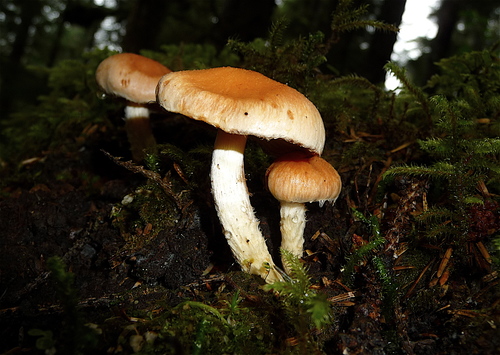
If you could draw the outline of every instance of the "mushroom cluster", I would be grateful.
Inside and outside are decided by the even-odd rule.
[[[253,71],[229,67],[175,72],[167,74],[159,81],[157,89],[157,102],[168,111],[179,113],[196,120],[204,121],[218,129],[212,157],[211,174],[212,191],[217,212],[226,238],[236,260],[246,272],[259,275],[269,283],[282,279],[281,274],[275,266],[259,227],[259,223],[250,202],[244,171],[243,158],[247,137],[251,135],[266,141],[279,141],[279,148],[273,145],[274,150],[279,152],[302,151],[313,157],[318,157],[322,152],[325,141],[325,133],[323,121],[316,107],[303,95],[294,89]],[[303,239],[303,229],[297,231],[283,233],[283,244],[288,250],[289,238]],[[338,195],[340,180],[337,173],[336,177],[335,197],[332,192],[319,200],[335,200]],[[332,179],[328,178],[321,185],[331,184]],[[298,247],[294,247],[294,253],[299,256]],[[311,180],[305,184],[313,185],[316,181]],[[314,167],[317,160],[313,158],[311,163]],[[283,226],[290,224],[282,222]]]
[[[266,172],[269,191],[279,200],[281,207],[281,220],[282,248],[298,257],[302,257],[306,216],[305,202],[316,202],[335,201],[339,194],[341,186],[340,177],[333,167],[320,157],[325,143],[325,128],[318,109],[303,95],[294,89],[254,71],[229,67],[173,72],[159,63],[139,55],[124,53],[109,57],[100,64],[96,73],[97,82],[105,92],[125,98],[128,102],[125,112],[126,125],[134,160],[143,159],[143,149],[155,144],[149,123],[148,104],[155,101],[167,111],[181,114],[192,119],[205,122],[217,128],[211,166],[211,185],[215,205],[225,237],[236,260],[244,271],[261,276],[266,282],[271,283],[283,279],[282,272],[276,266],[269,252],[250,201],[244,170],[244,152],[248,136],[258,137],[268,150],[278,157]],[[282,262],[286,272],[288,266]]]

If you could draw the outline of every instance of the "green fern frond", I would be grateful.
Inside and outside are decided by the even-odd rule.
[[[417,140],[420,148],[431,155],[439,158],[452,155],[454,150],[456,149],[456,146],[452,144],[449,140],[445,140],[441,138],[430,138],[425,140]]]
[[[280,46],[283,45],[283,35],[286,30],[288,26],[288,21],[285,19],[278,19],[277,21],[273,22],[273,23],[269,32],[268,38],[269,44],[271,48],[275,48]]]
[[[392,318],[394,310],[394,304],[396,300],[397,296],[398,284],[394,282],[394,279],[391,274],[389,270],[381,257],[375,256],[372,258],[372,262],[377,272],[377,274],[382,284],[383,294],[382,292],[382,297],[384,301],[382,308],[384,313],[388,318]]]
[[[471,108],[472,118],[488,117],[493,113],[499,110],[494,108],[499,106],[494,102],[498,100],[498,92],[500,85],[500,74],[498,58],[498,54],[490,50],[485,50],[465,53],[455,56],[443,59],[436,64],[441,69],[441,74],[433,76],[426,85],[434,90],[440,95],[457,100],[465,100]]]
[[[284,249],[281,249],[281,253],[283,254],[285,262],[290,271],[290,277],[296,281],[292,282],[299,287],[303,291],[307,290],[311,285],[310,279],[305,264],[301,262],[299,258],[295,257],[292,253]]]
[[[439,95],[434,95],[436,96],[431,97],[430,101],[434,108],[442,118],[440,121],[441,124],[440,127],[444,124],[448,124],[443,128],[446,128],[451,134],[455,135],[460,132],[457,131],[458,125],[458,121],[463,118],[460,111],[456,106],[451,104],[449,100],[444,97]]]
[[[235,39],[234,39],[229,38],[227,44],[228,48],[229,48],[233,51],[239,54],[243,57],[247,57],[252,58],[261,55],[261,49],[256,46],[249,46],[247,43],[241,42]]]
[[[444,207],[431,207],[426,211],[415,217],[416,221],[420,223],[426,227],[424,234],[425,237],[431,239],[451,237],[457,242],[461,236],[465,235],[467,230],[466,219],[464,219],[463,213],[455,209],[451,209]],[[480,198],[472,196],[462,198],[460,203],[464,204],[466,199],[470,203],[483,203]]]
[[[498,181],[500,177],[500,165],[498,161],[496,160],[480,160],[476,161],[473,161],[471,164],[472,167],[479,168],[486,170],[488,173],[487,179],[491,181]]]
[[[305,266],[301,263],[300,259],[294,256],[293,254],[286,250],[282,249],[281,252],[283,256],[283,259],[290,271],[290,280],[280,281],[264,286],[264,290],[275,290],[283,296],[291,299],[293,303],[298,301],[308,293],[311,283]]]
[[[369,260],[373,265],[382,284],[384,302],[382,307],[385,315],[388,319],[394,315],[393,310],[394,302],[397,296],[397,286],[383,260],[377,253],[380,247],[385,244],[386,240],[381,232],[379,218],[374,215],[367,217],[357,210],[353,208],[352,212],[355,219],[364,222],[371,228],[372,240],[368,243],[355,250],[348,258],[348,262],[344,267],[344,279],[347,284],[351,284],[354,273],[354,267],[362,260]]]
[[[331,312],[330,305],[325,295],[318,293],[311,288],[311,282],[306,268],[299,258],[282,248],[281,252],[284,260],[290,271],[290,278],[284,281],[279,281],[269,285],[264,286],[264,290],[271,290],[277,292],[282,298],[285,310],[289,316],[292,323],[295,325],[297,332],[304,332],[304,324],[312,323],[316,329],[320,329],[331,321]]]
[[[308,82],[313,76],[313,71],[321,64],[326,61],[324,50],[324,36],[320,32],[284,42],[283,39],[283,33],[286,28],[286,21],[280,20],[274,23],[265,39],[259,38],[249,43],[243,43],[233,39],[228,41],[228,47],[239,54],[243,60],[243,66],[249,69],[257,71],[273,79],[286,84],[301,91],[305,91]]]
[[[368,89],[372,90],[377,93],[381,94],[384,92],[380,87],[375,85],[365,78],[354,74],[345,76],[332,80],[329,84],[332,86],[350,85],[350,86]]]
[[[449,176],[455,174],[457,171],[457,166],[447,161],[438,161],[431,165],[430,164],[430,169],[434,171],[437,177],[438,176]]]
[[[450,237],[454,238],[458,237],[462,234],[460,229],[453,225],[447,224],[441,224],[439,225],[432,225],[425,233],[425,237],[429,239],[434,239]]]
[[[428,99],[426,95],[422,89],[413,84],[406,74],[406,69],[399,67],[395,62],[389,62],[384,66],[385,70],[392,74],[403,84],[407,91],[413,95],[417,101],[421,106],[423,110],[428,124],[432,126],[432,117],[430,112]]]
[[[331,322],[331,309],[330,304],[327,300],[326,295],[317,293],[309,300],[307,312],[310,313],[311,319],[316,329],[322,329],[323,327]]]
[[[468,139],[442,138],[431,138],[418,141],[420,148],[434,158],[443,159],[443,161],[436,162],[432,167],[439,170],[453,171],[452,167],[454,166],[456,172],[468,170],[472,170],[472,175],[477,176],[492,173],[495,175],[500,173],[500,167],[498,159],[500,152],[500,139],[496,138]]]
[[[371,228],[372,240],[366,244],[360,247],[349,256],[347,258],[347,262],[344,268],[344,278],[346,283],[351,284],[354,273],[354,267],[366,258],[379,250],[383,246],[386,241],[384,237],[381,233],[379,219],[374,215],[370,216],[369,218],[365,216],[359,211],[353,208],[352,212],[355,219],[366,224]]]
[[[450,178],[455,173],[453,165],[445,162],[439,162],[430,167],[424,166],[402,166],[394,167],[388,170],[383,174],[383,178],[392,177],[400,175],[418,177],[445,179]]]
[[[368,5],[366,4],[360,6],[356,8],[353,8],[354,5],[352,0],[340,0],[333,14],[332,19],[332,29],[335,24],[339,24],[351,22],[365,15],[368,11]]]
[[[415,217],[416,222],[429,223],[441,223],[445,221],[450,220],[454,217],[454,212],[446,208],[440,207],[431,207]]]
[[[377,247],[382,243],[386,241],[385,240],[381,234],[380,228],[380,224],[379,220],[377,216],[373,215],[368,218],[361,213],[361,212],[354,208],[352,210],[353,215],[356,219],[361,221],[365,223],[369,226],[370,226],[372,233],[374,237],[372,248],[373,249]]]
[[[348,23],[339,24],[334,27],[333,30],[339,33],[348,32],[364,28],[371,27],[388,32],[398,32],[398,28],[392,25],[378,21],[372,20],[357,20],[352,22]]]
[[[491,154],[493,155],[500,154],[500,138],[484,138],[482,139],[478,139],[464,140],[464,144],[467,150],[472,152],[475,154],[483,155],[487,155]]]
[[[356,8],[354,6],[354,1],[350,0],[340,0],[332,16],[331,26],[332,33],[329,42],[334,43],[338,41],[341,33],[342,33],[365,28],[370,27],[381,30],[391,32],[398,32],[399,30],[396,26],[379,21],[373,20],[366,20],[362,18],[368,13],[368,7],[367,3]]]

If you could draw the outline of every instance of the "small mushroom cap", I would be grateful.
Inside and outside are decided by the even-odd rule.
[[[173,72],[166,75],[160,80],[157,89],[157,102],[168,111],[179,113],[197,120],[203,121],[231,134],[252,135],[266,140],[281,139],[305,148],[318,154],[322,152],[325,140],[325,131],[323,121],[316,107],[303,95],[293,88],[275,81],[257,72],[243,69],[229,67]]]
[[[126,99],[129,101],[140,104],[145,104],[156,100],[155,90],[159,80],[162,76],[172,71],[171,70],[155,60],[139,55],[131,53],[121,53],[109,57],[101,62],[96,71],[96,80],[98,84],[106,93],[115,95]]]
[[[299,152],[294,152],[281,157],[274,162],[267,170],[266,175],[268,187],[273,196],[280,201],[299,203],[333,201],[335,201],[339,195],[341,188],[341,179],[337,171],[326,161],[317,155],[309,155]]]

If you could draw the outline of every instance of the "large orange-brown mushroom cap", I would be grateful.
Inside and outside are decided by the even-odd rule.
[[[165,75],[160,81],[157,88],[157,102],[168,111],[179,113],[197,120],[206,122],[230,134],[251,135],[267,140],[281,139],[321,155],[325,141],[325,131],[323,121],[317,109],[303,94],[288,86],[275,81],[257,72],[243,69],[227,67],[209,69],[174,72]]]

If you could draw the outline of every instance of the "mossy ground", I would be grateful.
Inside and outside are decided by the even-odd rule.
[[[445,251],[438,243],[415,242],[411,237],[411,214],[422,208],[425,184],[402,180],[394,188],[380,228],[383,234],[392,236],[395,250],[407,250],[397,259],[381,247],[371,250],[353,264],[347,276],[344,270],[353,252],[373,239],[373,228],[361,220],[355,220],[349,211],[349,191],[357,188],[360,201],[370,194],[368,182],[383,171],[383,165],[372,164],[372,170],[360,165],[341,172],[346,186],[345,191],[335,206],[310,206],[306,233],[308,256],[304,258],[315,290],[332,300],[332,322],[318,331],[306,325],[307,338],[297,333],[293,320],[273,293],[261,290],[262,280],[239,272],[224,241],[211,203],[207,176],[193,175],[189,181],[196,181],[196,188],[191,190],[174,170],[165,175],[172,180],[173,193],[181,195],[182,212],[143,176],[121,167],[104,155],[99,147],[111,137],[98,130],[87,139],[86,149],[71,154],[54,150],[43,154],[43,159],[19,167],[19,174],[36,171],[38,182],[21,181],[4,187],[4,198],[0,202],[2,305],[0,311],[2,351],[39,353],[44,336],[30,330],[52,331],[52,347],[64,350],[65,338],[61,334],[68,321],[55,282],[48,272],[46,261],[53,256],[59,256],[74,276],[79,321],[93,328],[93,342],[81,343],[80,353],[222,353],[290,353],[311,352],[339,354],[348,349],[350,353],[464,353],[493,353],[498,347],[499,308],[497,279],[491,264],[483,260],[473,241],[459,245],[452,258],[448,279],[432,283]],[[270,247],[277,256],[278,205],[266,191],[260,178],[252,177],[249,181],[254,204]],[[170,212],[177,220],[157,228],[148,225],[148,213],[157,213],[158,208],[167,216]],[[376,260],[383,262],[395,289],[388,290]],[[148,203],[159,203],[164,208],[144,206],[148,196],[156,196]],[[134,196],[132,204],[123,203],[124,196]],[[128,155],[126,145],[116,156]],[[498,224],[498,209],[493,207],[494,217]],[[482,239],[488,248],[492,240]]]
[[[317,105],[325,121],[327,141],[323,157],[338,168],[344,187],[335,205],[308,206],[304,262],[310,278],[310,293],[299,290],[288,299],[286,293],[263,291],[264,280],[240,272],[222,235],[210,193],[208,170],[215,130],[178,116],[159,111],[151,118],[158,144],[145,164],[131,164],[119,101],[99,98],[93,76],[98,63],[111,53],[97,50],[79,61],[71,61],[51,70],[48,93],[35,105],[11,116],[3,123],[1,149],[0,250],[0,352],[12,353],[221,354],[314,354],[498,354],[500,334],[500,313],[498,267],[498,231],[500,227],[499,187],[500,115],[498,56],[489,51],[468,54],[441,62],[443,74],[432,79],[427,93],[406,81],[402,93],[388,93],[358,77],[332,78],[313,67],[322,61],[310,60],[274,72],[294,77],[293,81]],[[254,141],[249,141],[245,164],[251,199],[271,253],[279,261],[279,205],[264,187],[264,173],[271,160]],[[272,61],[280,48],[263,49],[257,57]],[[295,56],[302,59],[308,46],[285,46]],[[292,305],[303,304],[313,292],[321,296],[295,312]],[[312,36],[307,43],[316,46],[321,38]],[[330,303],[328,312],[322,306],[324,298]],[[406,80],[393,64],[390,69]],[[327,316],[329,323],[317,322]]]

